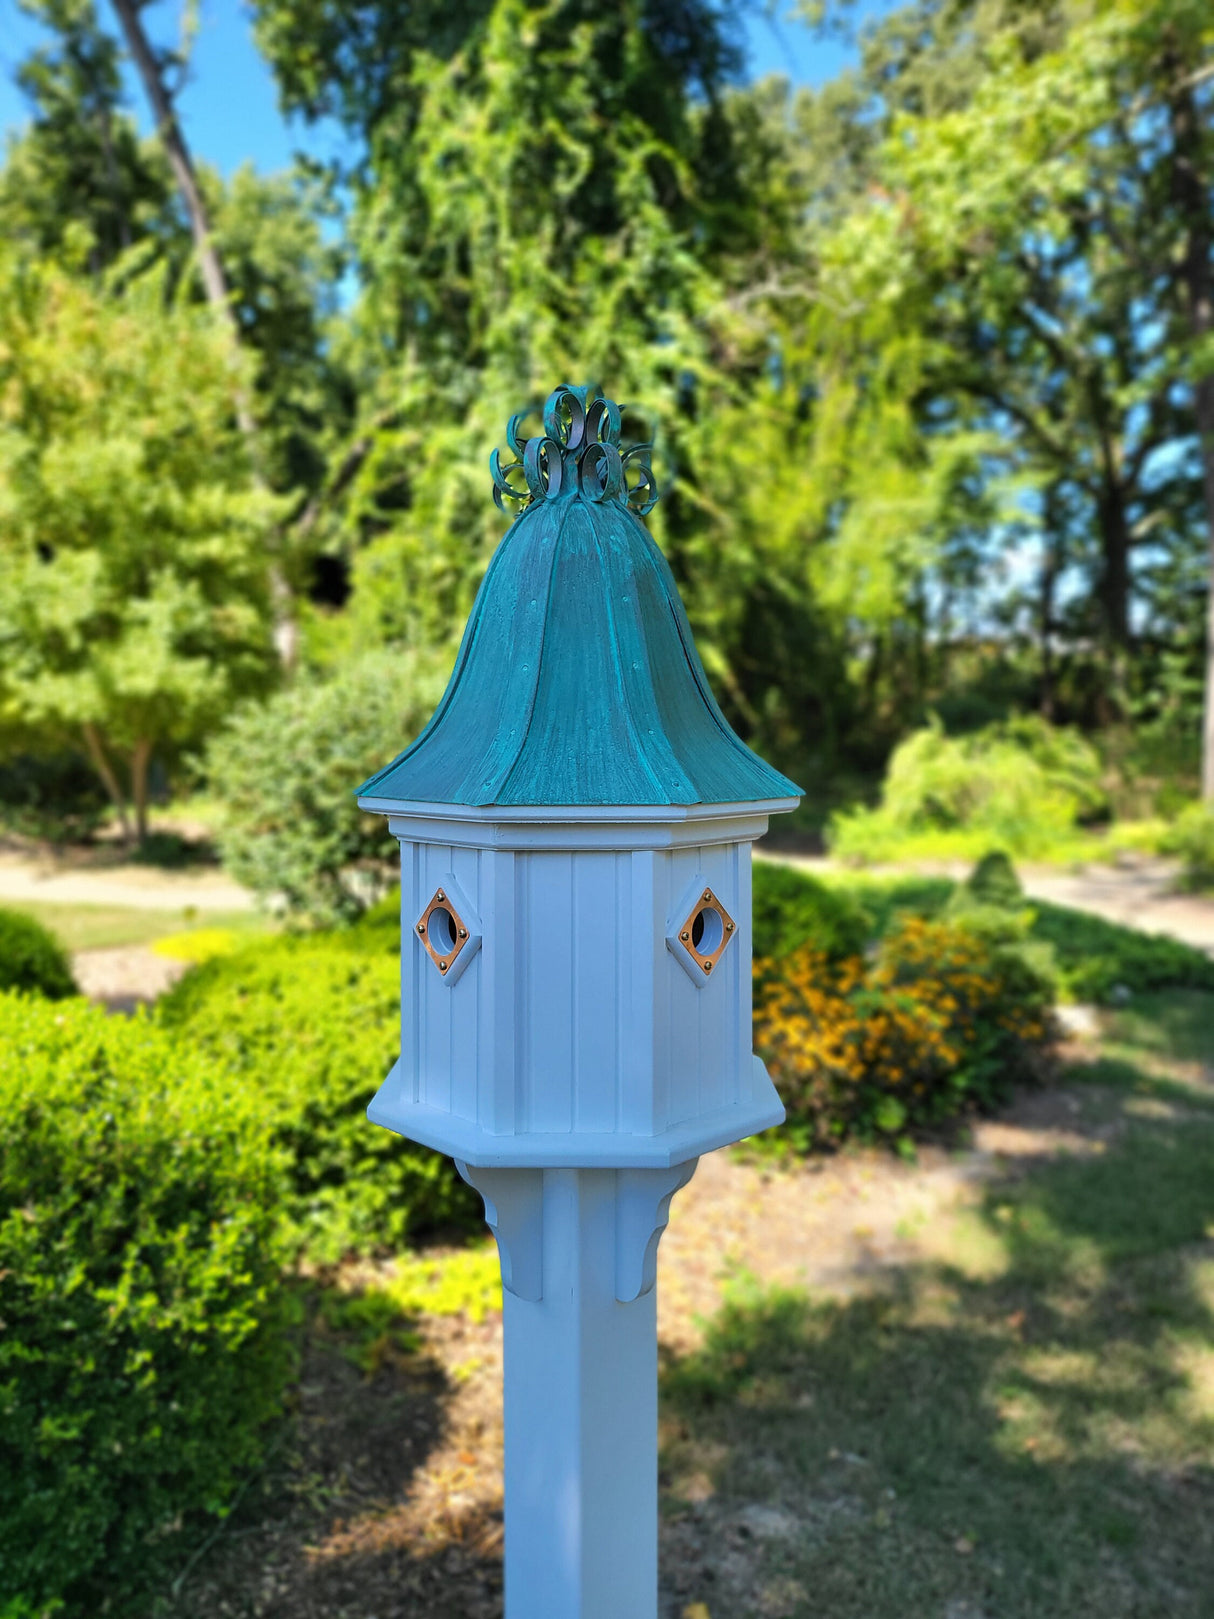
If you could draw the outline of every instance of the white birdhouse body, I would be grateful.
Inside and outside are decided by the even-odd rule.
[[[799,789],[740,742],[713,697],[669,566],[630,504],[647,511],[654,497],[648,472],[629,490],[618,445],[620,411],[590,390],[557,390],[544,410],[545,435],[521,447],[515,418],[507,435],[521,454],[531,497],[491,560],[471,613],[447,690],[428,726],[411,746],[359,789],[362,808],[386,815],[402,850],[402,1038],[400,1059],[371,1105],[370,1118],[474,1166],[662,1168],[769,1126],[784,1117],[773,1086],[751,1049],[750,848],[773,812],[794,808]],[[498,497],[513,491],[495,459]]]
[[[370,1107],[371,1119],[474,1165],[635,1167],[672,1165],[781,1121],[784,1109],[751,1046],[750,845],[766,829],[769,804],[739,803],[682,807],[476,809],[437,805],[388,816],[402,849],[402,1055]],[[418,928],[436,904],[445,911],[441,944],[459,945],[450,963]]]

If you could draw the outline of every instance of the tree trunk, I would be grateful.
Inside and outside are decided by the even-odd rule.
[[[148,770],[151,754],[152,744],[149,739],[141,739],[136,742],[133,752],[131,770],[132,796],[136,820],[136,834],[140,844],[145,843],[148,833]]]
[[[1122,487],[1110,477],[1098,501],[1102,569],[1099,590],[1108,684],[1099,704],[1101,726],[1112,725],[1124,717],[1126,709],[1127,667],[1130,636],[1129,609],[1130,585],[1130,530]]]
[[[157,62],[141,23],[136,0],[112,0],[125,40],[142,82],[156,121],[158,136],[163,145],[188,214],[207,297],[212,306],[221,311],[236,336],[236,321],[228,302],[228,290],[221,260],[213,239],[209,221],[192,162]],[[250,418],[247,431],[253,430]]]
[[[1214,332],[1214,276],[1210,265],[1214,236],[1210,215],[1208,178],[1202,171],[1202,129],[1194,88],[1183,79],[1183,65],[1174,58],[1165,62],[1170,78],[1179,86],[1171,94],[1169,105],[1173,150],[1173,193],[1187,227],[1184,250],[1179,267],[1181,297],[1192,338],[1197,344]],[[1214,806],[1214,373],[1208,370],[1194,380],[1194,410],[1202,467],[1209,565],[1202,762],[1202,796],[1205,803]]]
[[[86,722],[81,728],[89,758],[97,772],[118,814],[124,843],[128,845],[132,842],[132,829],[126,800],[104,750],[95,726]]]
[[[1039,617],[1041,680],[1039,707],[1042,717],[1053,723],[1056,713],[1056,677],[1052,638],[1054,623],[1056,583],[1061,567],[1062,542],[1059,532],[1061,522],[1055,487],[1051,484],[1044,493],[1043,538],[1044,553],[1040,580]]]
[[[143,84],[156,121],[158,131],[188,214],[207,299],[228,325],[234,341],[240,346],[240,330],[229,301],[227,282],[188,147],[163,80],[163,76],[140,19],[138,0],[112,0],[127,46]],[[285,667],[292,668],[299,638],[290,609],[290,592],[280,566],[271,569],[271,588],[275,614],[274,641]],[[258,466],[255,420],[243,390],[237,389],[234,400],[237,421],[249,445],[256,481],[263,482]]]

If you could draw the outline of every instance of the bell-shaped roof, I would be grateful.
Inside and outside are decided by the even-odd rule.
[[[495,451],[491,461],[497,502],[516,501],[523,507],[492,559],[475,601],[446,692],[427,727],[398,758],[363,784],[358,796],[386,802],[521,806],[685,805],[766,800],[800,795],[800,788],[753,753],[732,730],[711,693],[670,568],[633,508],[647,513],[658,496],[642,447],[620,455],[620,411],[593,388],[560,388],[544,407],[544,434],[523,444],[516,415],[506,436],[520,460],[503,470]]]

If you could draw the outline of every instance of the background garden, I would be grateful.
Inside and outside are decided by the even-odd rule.
[[[740,736],[809,790],[755,867],[755,1040],[789,1108],[789,1126],[705,1165],[677,1208],[663,1264],[663,1603],[671,1619],[1209,1615],[1214,1572],[1214,963],[1208,950],[1040,898],[1041,874],[1109,869],[1191,897],[1180,936],[1214,944],[1214,634],[1214,24],[1204,0],[923,0],[907,6],[804,5],[790,22],[845,64],[813,87],[748,70],[759,8],[706,0],[466,0],[353,8],[311,0],[253,0],[247,20],[302,149],[289,172],[213,169],[178,113],[203,12],[129,0],[21,0],[23,51],[4,60],[24,99],[0,169],[0,1566],[0,1617],[500,1613],[496,1259],[451,1164],[366,1124],[364,1106],[397,1052],[399,918],[383,824],[358,814],[349,790],[413,738],[441,695],[477,585],[507,524],[489,497],[488,454],[515,409],[592,376],[626,402],[625,436],[652,442],[662,499],[647,521],[672,566],[718,699]],[[171,987],[129,1018],[88,1000],[96,956],[153,947]]]

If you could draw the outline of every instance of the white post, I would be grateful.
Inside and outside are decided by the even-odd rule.
[[[505,1619],[657,1619],[657,1403],[656,1254],[672,1196],[694,1173],[695,1159],[670,1169],[482,1169],[456,1163],[461,1174],[482,1194],[501,1252],[504,1290],[505,1506]]]

